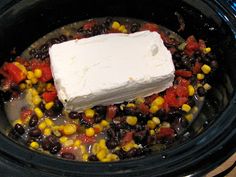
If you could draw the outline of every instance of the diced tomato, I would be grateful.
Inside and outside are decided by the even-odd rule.
[[[174,93],[168,93],[170,94],[166,94],[164,97],[164,99],[166,103],[167,104],[169,105],[167,106],[173,107],[177,107],[178,105],[178,101],[176,97],[176,94]],[[168,105],[164,105],[166,106]]]
[[[94,136],[90,137],[89,137],[84,134],[79,134],[78,136],[77,134],[77,139],[81,140],[82,142],[82,143],[86,144],[95,143],[96,141],[95,137]]]
[[[195,64],[193,68],[192,67],[193,74],[196,74],[200,72],[201,70],[202,64],[197,61],[196,63],[195,61]]]
[[[202,52],[206,47],[206,45],[204,40],[200,39],[199,40],[198,44],[199,42],[199,48]]]
[[[121,144],[124,145],[132,140],[133,140],[133,136],[134,132],[127,132],[124,136],[121,141]]]
[[[52,79],[52,75],[50,66],[49,65],[47,66],[43,66],[38,69],[41,69],[42,71],[42,76],[38,79],[42,82],[46,82]]]
[[[42,98],[43,98],[45,102],[50,102],[55,100],[57,96],[57,92],[53,91],[51,92],[45,92],[42,94]]]
[[[199,45],[194,36],[191,36],[187,38],[186,43],[187,43],[184,51],[187,55],[192,56],[195,51],[199,49]]]
[[[17,84],[24,80],[26,78],[26,74],[19,68],[13,63],[7,63],[3,66],[3,70],[8,74],[8,79],[12,80],[13,82]]]
[[[152,31],[150,32],[156,31],[157,33],[158,29],[158,26],[156,24],[152,23],[147,23],[143,24],[143,25],[140,30],[142,31],[147,30]]]
[[[148,114],[149,112],[149,107],[144,103],[142,103],[138,105],[138,109],[144,114]]]
[[[181,70],[176,70],[175,73],[177,76],[181,76],[187,78],[191,77],[192,76],[192,72],[191,71]]]
[[[94,20],[90,20],[92,21],[88,21],[88,22],[84,24],[83,29],[86,30],[90,30],[96,23],[96,21]]]
[[[70,153],[74,154],[75,150],[75,147],[71,146],[67,146],[69,147],[62,147],[60,151],[60,154],[65,153]]]
[[[107,107],[106,118],[111,119],[113,119],[116,115],[117,110],[118,110],[117,106],[113,105],[111,105]]]
[[[181,77],[178,77],[176,80],[178,81],[178,85],[185,86],[187,87],[190,83],[189,81]]]
[[[179,97],[188,97],[189,94],[188,89],[186,86],[178,85],[176,87],[176,95]]]
[[[177,99],[177,103],[178,107],[182,106],[184,104],[188,101],[188,98],[186,97],[180,97],[178,98]]]
[[[161,128],[160,129],[160,130],[157,135],[159,138],[168,137],[174,137],[174,130],[171,128],[163,127]]]
[[[21,111],[20,118],[24,123],[27,119],[29,119],[29,118],[33,113],[34,112],[30,109],[24,109]]]

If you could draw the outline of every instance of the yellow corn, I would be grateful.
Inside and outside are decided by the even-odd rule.
[[[161,106],[164,102],[164,98],[160,96],[158,96],[152,103],[152,105]]]
[[[103,149],[101,149],[96,155],[99,160],[100,160],[104,159],[107,154],[105,150]]]
[[[109,125],[108,121],[104,120],[102,120],[100,124],[104,127],[108,126]]]
[[[116,21],[115,20],[112,24],[112,28],[115,29],[117,29],[117,31],[120,27],[120,23]]]
[[[36,78],[40,78],[42,75],[42,70],[40,69],[35,69],[34,71],[34,75]]]
[[[185,119],[189,122],[191,122],[193,119],[193,115],[191,114],[187,114],[186,116],[185,114]]]
[[[38,92],[35,88],[31,88],[30,91],[33,97],[34,96],[38,96]]]
[[[74,143],[75,142],[71,139],[66,141],[62,144],[66,147],[68,147],[73,145]]]
[[[33,104],[36,106],[39,104],[41,104],[39,103],[43,100],[39,97],[41,96],[36,95],[38,96],[34,96],[32,99]]]
[[[133,103],[128,103],[126,106],[126,107],[131,108],[135,108],[137,106]]]
[[[28,71],[27,74],[27,79],[31,80],[34,76],[34,73],[32,71]]]
[[[152,120],[156,125],[159,125],[160,123],[160,119],[157,117],[153,117]]]
[[[86,152],[85,155],[84,153],[82,157],[83,161],[88,161],[88,158],[89,156]]]
[[[104,139],[100,139],[99,143],[98,143],[100,147],[100,148],[107,149],[106,144],[106,140]]]
[[[92,147],[92,152],[95,156],[100,150],[101,149],[99,144],[98,143],[94,143]]]
[[[126,118],[126,122],[130,125],[132,126],[136,125],[138,120],[136,116],[127,116]]]
[[[45,118],[45,120],[44,120],[47,126],[50,126],[54,125],[53,121],[49,118]]]
[[[63,136],[59,138],[60,143],[64,144],[68,139],[68,137],[64,136]]]
[[[147,125],[150,129],[154,129],[156,126],[157,125],[153,122],[155,121],[149,120],[147,121]]]
[[[122,25],[117,29],[121,32],[123,31],[127,28],[123,25]]]
[[[34,149],[38,149],[39,147],[39,143],[34,141],[30,143],[30,147]]]
[[[53,107],[54,103],[53,101],[49,102],[45,104],[45,109],[49,110],[50,109]]]
[[[211,67],[208,65],[204,64],[201,68],[201,70],[202,70],[204,74],[209,74],[211,70]]]
[[[193,96],[195,92],[195,90],[193,86],[192,85],[188,85],[188,88],[189,96]]]
[[[21,124],[22,126],[23,123],[21,119],[17,119],[13,122],[13,126],[15,126],[17,124]]]
[[[149,133],[152,137],[153,136],[155,135],[155,130],[150,130]]]
[[[21,69],[22,72],[27,75],[27,71],[24,65],[23,65],[18,62],[14,62],[15,65],[20,69]]]
[[[37,84],[38,80],[37,78],[32,78],[31,80],[32,84]]]
[[[71,135],[75,133],[77,129],[76,125],[74,124],[66,124],[65,126],[64,124],[63,133],[66,135]]]
[[[43,122],[41,122],[38,126],[38,127],[40,130],[44,130],[45,129],[47,125],[46,124],[44,120]]]
[[[119,160],[119,157],[115,154],[110,153],[110,154],[107,155],[107,158],[111,159],[113,161]]]
[[[182,110],[186,112],[189,112],[191,110],[191,106],[190,106],[187,104],[183,104],[182,106]]]
[[[50,128],[45,128],[43,132],[44,135],[47,136],[51,135],[52,132]]]
[[[86,117],[89,118],[93,118],[95,114],[95,111],[91,109],[86,109],[84,112]]]
[[[104,129],[103,128],[100,124],[94,124],[93,127],[94,129],[95,127],[96,131],[100,132]]]
[[[85,145],[80,145],[80,150],[82,155],[83,154],[87,152],[86,149]]]
[[[150,110],[148,110],[152,113],[156,113],[159,109],[159,107],[155,105],[151,105]]]
[[[80,147],[81,143],[82,143],[81,140],[75,140],[74,143],[74,147]]]
[[[22,83],[19,85],[20,90],[24,90],[26,88],[26,84]]]
[[[38,118],[42,118],[44,114],[43,113],[40,108],[36,107],[34,110],[34,111],[36,114]]]
[[[123,150],[127,152],[128,151],[133,148],[134,148],[134,143],[135,145],[134,141],[133,141],[126,143],[122,148]]]
[[[205,75],[200,73],[198,74],[197,75],[197,79],[199,80],[203,80],[205,77]]]
[[[211,85],[210,85],[207,83],[206,82],[203,86],[205,90],[210,90],[212,88]]]
[[[136,98],[135,102],[136,104],[140,104],[145,102],[145,99],[141,97],[137,97],[139,98]]]
[[[127,29],[125,29],[120,32],[124,33],[127,33],[128,32]]]
[[[211,48],[209,47],[205,48],[204,47],[203,51],[206,55],[208,53],[211,52]]]
[[[86,136],[91,137],[92,135],[93,137],[95,133],[94,128],[90,127],[91,128],[87,128],[85,131]]]
[[[32,83],[31,80],[25,80],[26,84],[27,89],[28,88],[31,88],[32,87]]]
[[[168,122],[163,122],[161,125],[161,127],[170,128],[170,123]]]

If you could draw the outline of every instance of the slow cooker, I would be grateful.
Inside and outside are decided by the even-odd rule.
[[[186,26],[185,30],[179,34],[185,38],[192,34],[205,39],[216,53],[221,67],[219,71],[215,75],[214,85],[215,89],[207,95],[203,108],[197,119],[192,123],[188,130],[188,135],[181,138],[170,148],[160,153],[153,153],[144,157],[130,160],[108,163],[88,162],[90,163],[65,160],[59,159],[30,150],[10,138],[6,135],[10,125],[4,111],[3,104],[5,95],[1,92],[0,145],[0,172],[2,177],[39,176],[112,176],[110,177],[120,176],[202,176],[220,164],[236,151],[236,95],[235,91],[236,85],[236,73],[235,69],[236,63],[236,42],[235,38],[236,32],[236,2],[228,0],[160,0],[128,1],[90,0],[86,1],[64,0],[0,0],[0,64],[13,56],[9,56],[9,51],[14,47],[18,55],[32,43],[49,32],[61,26],[74,22],[86,19],[111,16],[112,17],[129,17],[151,21],[164,26],[176,32],[179,26],[175,12],[181,14],[185,22]]]

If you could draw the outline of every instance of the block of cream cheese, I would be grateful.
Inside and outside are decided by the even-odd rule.
[[[157,32],[143,31],[130,34],[115,33],[109,34],[105,34],[78,40],[72,40],[58,44],[54,44],[49,50],[52,72],[59,99],[62,101],[66,109],[80,111],[86,108],[98,105],[107,105],[121,102],[129,100],[139,96],[146,96],[163,91],[172,85],[175,71],[171,54],[164,45],[160,36]]]

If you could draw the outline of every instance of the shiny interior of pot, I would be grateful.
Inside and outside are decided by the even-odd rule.
[[[151,21],[166,27],[176,32],[179,26],[175,11],[182,15],[185,21],[186,27],[184,31],[179,33],[184,38],[192,34],[207,41],[207,45],[211,47],[218,57],[220,68],[215,74],[212,84],[213,88],[206,97],[203,108],[198,117],[192,124],[183,137],[178,140],[173,148],[178,145],[184,143],[208,129],[216,120],[224,118],[220,116],[231,100],[235,88],[236,72],[234,68],[236,63],[235,58],[236,55],[235,48],[234,34],[228,25],[221,17],[220,13],[215,7],[212,2],[207,1],[181,0],[171,1],[173,0],[157,0],[159,1],[149,0],[136,2],[130,1],[108,1],[104,0],[84,1],[81,5],[80,1],[68,0],[63,0],[59,1],[55,0],[37,0],[33,1],[27,0],[23,0],[8,10],[0,15],[0,64],[19,55],[32,43],[45,34],[59,27],[73,22],[92,18],[109,16],[114,17],[129,17]],[[5,135],[10,125],[5,115],[3,107],[3,102],[7,95],[1,92],[1,106],[0,131]],[[16,48],[16,53],[14,56],[9,54],[13,48]]]

